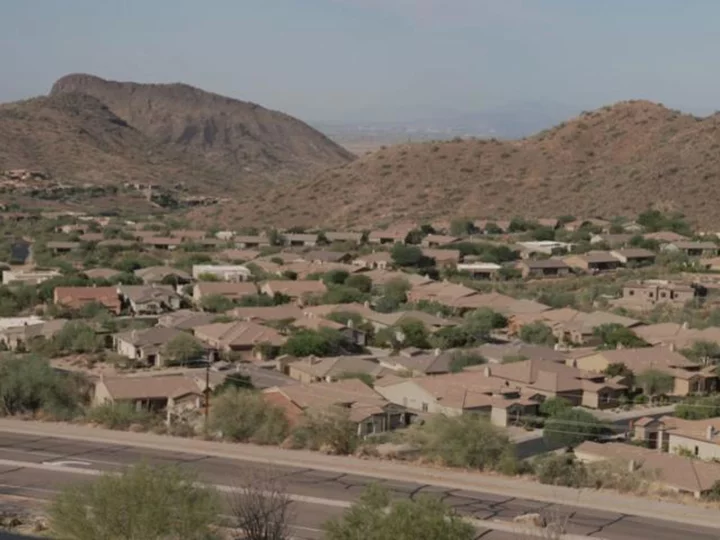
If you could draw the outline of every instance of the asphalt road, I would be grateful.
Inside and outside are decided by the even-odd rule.
[[[85,470],[117,471],[129,465],[141,462],[157,465],[174,465],[197,472],[204,482],[221,486],[238,486],[258,464],[253,462],[178,452],[160,451],[121,445],[79,441],[54,437],[42,437],[0,432],[0,498],[21,501],[25,498],[45,500],[52,498],[63,486],[93,479],[79,472]],[[436,496],[460,512],[473,518],[511,521],[516,516],[530,512],[540,513],[551,519],[567,520],[567,532],[615,540],[674,540],[690,538],[694,540],[720,540],[720,516],[717,530],[602,511],[573,507],[571,503],[563,506],[516,497],[509,497],[480,492],[455,490],[413,482],[409,478],[407,482],[380,481],[399,497],[416,497],[424,494]],[[275,467],[272,472],[281,477],[292,495],[306,497],[310,502],[295,502],[294,534],[296,538],[311,540],[322,538],[321,526],[326,520],[342,513],[343,509],[332,501],[353,502],[367,485],[378,481],[374,478],[291,467]],[[488,530],[479,532],[484,540],[508,540],[519,535]],[[42,467],[46,463],[62,464],[51,470]]]

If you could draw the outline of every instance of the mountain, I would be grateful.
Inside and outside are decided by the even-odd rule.
[[[95,76],[83,74],[72,74],[61,78],[52,87],[50,95],[57,96],[67,93],[82,93],[96,98],[103,103],[116,115],[158,145],[203,161],[210,168],[228,176],[229,184],[235,178],[274,180],[297,176],[319,167],[335,166],[348,163],[354,156],[316,130],[289,115],[266,109],[256,104],[225,97],[183,84],[144,84],[108,81]]]
[[[168,179],[192,185],[216,186],[223,179],[219,173],[178,153],[159,145],[109,110],[107,106],[94,97],[77,93],[65,93],[0,105],[0,171],[15,169],[39,170],[56,181],[73,184],[116,185],[123,182],[166,183]]]
[[[572,214],[587,217],[633,216],[652,206],[683,211],[692,221],[705,226],[720,225],[717,209],[720,198],[720,117],[697,118],[645,101],[627,101],[584,114],[525,139],[502,141],[493,139],[419,143],[390,146],[282,189],[271,189],[261,198],[227,203],[223,214],[214,213],[213,220],[252,222],[274,221],[276,225],[337,226],[369,227],[391,221],[442,219],[457,217],[502,219],[514,216],[549,217]],[[205,215],[201,209],[195,215],[200,219]]]

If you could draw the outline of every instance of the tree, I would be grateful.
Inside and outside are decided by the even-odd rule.
[[[214,399],[211,411],[210,427],[225,439],[237,442],[253,442],[257,444],[278,444],[285,439],[289,431],[289,424],[282,409],[268,403],[260,393],[251,390],[239,388],[230,388]]]
[[[391,256],[394,263],[402,267],[409,267],[430,266],[426,264],[422,264],[427,258],[423,255],[422,251],[419,247],[412,245],[407,245],[398,243],[393,246],[391,252]]]
[[[607,376],[611,378],[616,377],[621,377],[628,380],[629,386],[634,386],[635,376],[632,370],[623,363],[612,363],[607,366],[603,372]]]
[[[345,285],[356,289],[364,293],[368,293],[371,292],[372,286],[372,280],[367,276],[360,274],[353,274],[348,277],[345,281]]]
[[[358,444],[357,423],[350,420],[349,411],[343,407],[331,407],[306,411],[300,426],[293,432],[294,444],[314,450],[322,450],[337,455],[348,455],[354,452]]]
[[[50,356],[55,356],[65,354],[78,354],[96,352],[102,350],[103,346],[102,339],[96,334],[95,330],[84,322],[76,321],[70,321],[43,346],[41,344],[41,350],[45,350]]]
[[[370,297],[368,295],[355,288],[344,285],[331,285],[323,295],[320,301],[324,304],[340,304],[361,303]]]
[[[572,403],[566,399],[561,397],[553,397],[547,399],[540,405],[539,410],[543,415],[553,417],[565,412],[567,410],[572,408]]]
[[[616,349],[620,347],[627,348],[637,348],[650,346],[649,344],[640,338],[630,329],[618,323],[607,323],[594,328],[593,335],[601,340],[601,345],[597,348],[602,349]]]
[[[287,492],[287,486],[281,479],[270,470],[259,469],[248,469],[247,473],[243,476],[241,484],[229,494],[228,501],[229,513],[234,519],[237,528],[241,530],[243,534],[242,538],[246,540],[288,540],[292,537],[290,533],[290,523],[293,517],[292,506],[292,501]]]
[[[475,343],[481,343],[487,341],[492,330],[504,328],[508,322],[506,317],[488,308],[481,308],[469,312],[465,314],[462,327]]]
[[[403,278],[394,278],[387,282],[382,288],[382,296],[376,301],[375,306],[376,310],[385,313],[391,312],[396,310],[407,301],[407,293],[411,287],[407,279]]]
[[[449,371],[453,373],[461,372],[467,367],[481,365],[487,363],[487,359],[478,354],[459,351],[453,354],[449,366]]]
[[[429,348],[429,333],[423,322],[416,319],[409,319],[402,321],[397,325],[397,329],[402,335],[402,342],[405,347]]]
[[[235,307],[235,303],[231,299],[219,294],[212,294],[214,295],[203,296],[200,302],[200,307],[204,310],[213,313],[219,313],[227,311]]]
[[[573,447],[587,440],[593,440],[608,432],[608,426],[590,413],[584,410],[571,408],[560,411],[546,422],[543,433],[544,438],[548,444],[555,446]]]
[[[324,274],[322,281],[328,286],[333,285],[341,285],[345,283],[349,277],[349,273],[345,270],[339,269],[335,269],[329,271]]]
[[[674,389],[674,379],[672,375],[655,369],[649,369],[637,375],[635,383],[643,390],[644,394],[650,398],[651,402],[657,396],[669,393]]]
[[[519,333],[519,336],[521,340],[527,343],[539,345],[553,345],[556,340],[551,328],[542,322],[535,322],[522,326]]]
[[[680,351],[685,357],[694,362],[700,363],[705,366],[717,363],[720,358],[720,345],[716,342],[702,340],[698,340],[693,343],[691,347]]]
[[[361,496],[359,501],[351,506],[341,518],[329,520],[323,527],[327,540],[449,540],[472,540],[476,535],[475,528],[436,498],[422,497],[415,499],[393,500],[388,490],[372,484]]]
[[[465,219],[455,219],[451,221],[450,228],[450,235],[457,237],[465,236],[471,234],[476,231],[474,224],[471,220]]]
[[[144,464],[131,467],[118,474],[107,473],[95,482],[73,486],[62,491],[52,504],[50,512],[51,520],[51,529],[55,537],[69,540],[181,538],[191,540],[204,540],[210,537],[211,529],[217,517],[217,497],[214,491],[198,484],[194,476],[177,468],[152,466]]]
[[[298,357],[316,356],[321,357],[331,356],[341,354],[344,349],[350,346],[346,337],[334,329],[326,328],[322,328],[316,331],[307,329],[301,330],[288,338],[282,349],[283,353]]]
[[[205,350],[201,343],[195,338],[189,334],[183,333],[173,338],[164,345],[163,350],[163,355],[168,363],[172,365],[178,365],[185,366],[188,362],[202,358],[205,354]]]

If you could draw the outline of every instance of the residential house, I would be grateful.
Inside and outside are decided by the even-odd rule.
[[[135,275],[141,279],[146,284],[164,283],[178,285],[190,283],[192,280],[192,276],[182,270],[168,266],[153,266],[135,270]]]
[[[367,342],[367,333],[360,329],[356,328],[352,320],[348,320],[345,325],[335,321],[319,317],[302,317],[292,322],[293,327],[309,330],[317,331],[324,328],[335,330],[341,334],[351,343],[364,347]]]
[[[702,288],[690,285],[663,280],[645,280],[643,281],[628,282],[624,285],[621,298],[614,302],[616,305],[638,309],[650,309],[659,304],[669,304],[681,307],[702,294]]]
[[[399,271],[391,271],[380,269],[370,270],[362,273],[364,275],[370,278],[374,286],[383,286],[392,281],[399,280],[407,282],[411,286],[415,287],[431,283],[434,281],[426,276],[424,276],[417,274],[411,274]]]
[[[521,258],[528,259],[538,255],[543,256],[550,256],[559,253],[567,252],[572,248],[572,244],[563,242],[553,241],[527,241],[525,242],[519,242],[517,246],[520,252]]]
[[[26,323],[20,325],[0,328],[0,341],[8,350],[15,351],[20,351],[27,350],[27,345],[34,340],[45,339],[50,339],[63,329],[68,320],[63,319],[52,319],[54,320]]]
[[[607,312],[597,311],[587,313],[565,309],[566,313],[575,311],[574,315],[565,319],[550,324],[557,341],[561,344],[573,346],[596,346],[602,343],[600,336],[596,335],[596,329],[602,326],[611,324],[633,329],[642,325],[641,321]],[[548,316],[545,311],[542,315]]]
[[[338,263],[349,264],[353,259],[352,254],[345,252],[321,250],[315,250],[317,251],[312,251],[302,254],[303,259],[315,265],[321,265],[331,263]]]
[[[293,321],[304,316],[303,311],[300,307],[290,304],[283,304],[275,306],[241,307],[234,308],[227,314],[238,319],[259,322],[268,322]]]
[[[336,382],[304,384],[270,388],[262,391],[266,401],[282,408],[291,424],[297,424],[305,413],[321,413],[331,411],[346,411],[351,421],[357,425],[357,434],[362,437],[394,430],[410,424],[412,415],[403,408],[384,399],[380,394],[357,379],[348,379]]]
[[[422,248],[433,248],[446,246],[450,245],[459,241],[458,237],[436,234],[429,234],[422,239],[421,244]]]
[[[667,489],[683,494],[690,494],[699,499],[713,488],[716,483],[720,481],[720,465],[677,455],[660,453],[656,450],[648,449],[633,445],[620,443],[602,443],[587,441],[577,446],[574,450],[574,455],[580,460],[584,462],[614,461],[620,463],[623,469],[644,472],[658,484]]]
[[[456,269],[461,272],[470,274],[473,279],[485,279],[489,280],[494,279],[498,276],[502,266],[494,263],[476,262],[464,262],[456,265]]]
[[[264,235],[239,235],[234,237],[235,246],[242,249],[253,249],[265,247],[270,247],[270,242],[268,237]]]
[[[535,260],[527,259],[517,263],[517,267],[524,278],[529,279],[543,278],[552,277],[556,278],[561,277],[565,277],[571,274],[571,268],[562,259],[555,259]]]
[[[322,281],[306,280],[308,281],[276,280],[268,280],[261,284],[260,291],[270,297],[280,294],[288,297],[295,302],[301,302],[308,297],[321,295],[327,292],[327,288]]]
[[[200,303],[202,299],[211,296],[222,296],[232,300],[239,300],[244,297],[249,296],[253,296],[258,294],[258,289],[255,283],[251,282],[198,282],[193,287],[193,299],[196,303]]]
[[[116,238],[112,239],[108,239],[100,240],[97,244],[97,248],[105,248],[119,250],[126,250],[133,249],[137,247],[137,243],[135,241]]]
[[[497,228],[501,233],[505,233],[509,231],[509,229],[511,222],[510,220],[477,220],[473,223],[476,230],[481,231],[486,234],[488,234],[487,230],[489,226],[495,226],[492,228]]]
[[[287,339],[274,329],[249,321],[238,321],[225,323],[213,323],[195,328],[194,335],[209,346],[219,352],[238,352],[247,360],[258,359],[263,352],[259,346],[266,346],[278,351]]]
[[[138,363],[151,366],[162,366],[166,365],[167,361],[164,354],[164,346],[175,338],[183,334],[183,332],[174,328],[160,327],[153,327],[149,328],[136,330],[130,330],[113,335],[113,345],[117,353]]]
[[[215,279],[228,282],[249,281],[252,277],[251,271],[246,266],[240,265],[193,265],[192,272],[192,277],[197,280],[205,276],[211,276]]]
[[[171,237],[159,237],[153,236],[151,237],[143,238],[142,243],[145,247],[161,250],[173,250],[177,248],[182,243],[182,239]]]
[[[60,241],[50,241],[46,243],[46,248],[54,254],[56,255],[69,253],[79,249],[81,245],[80,242]]]
[[[121,274],[121,272],[117,270],[110,268],[93,268],[82,271],[86,276],[91,279],[98,279],[109,280]]]
[[[393,266],[393,260],[390,252],[384,251],[379,251],[364,255],[361,255],[352,261],[352,264],[361,267],[361,268],[386,270]]]
[[[527,416],[533,416],[537,414],[539,403],[522,396],[519,388],[509,386],[499,379],[488,377],[482,372],[465,372],[461,373],[409,378],[386,376],[375,383],[375,390],[390,402],[421,413],[432,413],[453,416],[469,413],[480,413],[488,416],[493,424],[503,426],[520,421]]]
[[[154,315],[179,309],[181,306],[182,300],[180,296],[171,285],[161,285],[153,284],[151,285],[122,285],[118,286],[118,293],[125,304],[129,306],[131,313],[138,315]]]
[[[422,251],[423,255],[435,261],[436,266],[441,267],[456,267],[458,263],[462,260],[462,255],[459,250],[447,249],[432,249],[424,248]]]
[[[261,253],[258,251],[250,249],[226,249],[216,254],[217,257],[222,260],[232,262],[248,262],[260,257]]]
[[[211,323],[217,318],[217,314],[201,312],[184,309],[161,315],[158,319],[157,325],[162,327],[185,331],[192,333],[196,327],[206,325]]]
[[[311,234],[297,233],[289,233],[284,236],[287,245],[293,247],[315,247],[317,244],[318,233]]]
[[[327,382],[337,381],[350,374],[365,374],[375,378],[390,372],[381,366],[375,358],[366,356],[346,356],[319,358],[312,356],[300,359],[293,357],[282,356],[277,359],[278,367],[281,372],[302,383]]]
[[[420,349],[409,348],[401,350],[398,354],[377,358],[382,366],[395,372],[403,373],[407,373],[414,377],[445,374],[450,372],[450,366],[454,355],[453,351],[441,351],[437,349],[431,352],[425,351]]]
[[[565,363],[567,358],[565,353],[552,347],[548,347],[537,345],[532,345],[521,342],[512,342],[514,343],[497,344],[489,343],[481,345],[469,351],[478,354],[486,359],[489,363],[503,363],[506,358],[523,358],[529,360],[538,360],[548,362],[554,362]]]
[[[413,228],[398,228],[400,229],[383,230],[371,231],[368,237],[368,243],[373,244],[380,244],[382,245],[387,244],[404,243],[407,236],[412,229]]]
[[[711,342],[720,344],[720,327],[709,327],[702,329],[691,328],[685,323],[681,324],[675,323],[659,323],[657,324],[640,326],[635,329],[635,333],[646,342],[654,346],[662,346],[679,351],[692,347],[695,342]]]
[[[587,273],[595,274],[603,272],[615,270],[620,267],[621,262],[609,252],[601,251],[591,251],[587,253],[568,256],[563,259],[566,264],[573,268],[581,270]]]
[[[38,285],[48,280],[63,275],[57,270],[40,270],[18,269],[2,270],[2,281],[3,285],[7,285],[16,283],[20,283],[28,285]]]
[[[116,287],[55,287],[53,294],[53,304],[60,305],[71,309],[78,310],[89,304],[101,304],[110,312],[116,314],[121,314],[122,306]]]
[[[621,248],[627,246],[634,237],[636,235],[620,233],[618,234],[595,234],[591,236],[590,243],[591,245],[600,244],[604,244],[613,249]]]
[[[688,420],[670,416],[664,416],[660,418],[646,417],[642,418],[633,423],[633,439],[643,441],[651,448],[674,454],[689,455],[702,460],[720,460],[720,418],[713,418],[694,420]]]
[[[711,258],[717,256],[719,247],[717,244],[707,241],[678,241],[666,244],[661,248],[665,251],[672,252],[680,252],[691,258]]]
[[[355,232],[344,232],[330,231],[325,233],[325,237],[331,242],[350,242],[354,243],[358,245],[362,243],[363,234]]]
[[[217,231],[214,236],[218,239],[219,239],[223,241],[230,241],[235,235],[235,231],[225,230],[223,231]]]
[[[200,409],[204,404],[204,391],[195,380],[182,374],[173,375],[124,377],[103,377],[95,383],[93,404],[97,406],[108,404],[123,404],[127,403],[137,410],[158,411],[166,411],[170,414],[179,414],[185,411]]]
[[[720,272],[720,257],[713,257],[711,258],[706,258],[702,259],[697,263],[701,266],[706,270],[714,272]]]
[[[654,264],[656,259],[656,254],[649,250],[641,248],[627,248],[625,249],[619,249],[611,251],[611,255],[618,259],[624,266],[636,267],[650,265]]]
[[[586,371],[603,372],[610,364],[622,364],[628,367],[635,375],[639,375],[649,370],[656,370],[671,375],[674,380],[673,389],[670,394],[676,396],[682,396],[716,390],[718,379],[711,366],[709,369],[689,360],[679,353],[660,347],[648,347],[598,351],[591,351],[580,357],[568,359],[567,364]]]
[[[186,242],[195,242],[201,240],[206,239],[207,233],[203,230],[171,230],[170,235],[175,238],[178,238]]]
[[[609,231],[612,224],[606,220],[594,218],[590,218],[588,219],[577,219],[571,222],[565,223],[564,228],[568,231],[574,232],[584,227],[590,227],[601,230],[603,232]]]
[[[659,231],[657,232],[643,234],[643,238],[649,240],[653,240],[661,243],[665,243],[684,242],[690,240],[685,236],[672,231]]]
[[[445,281],[430,281],[420,285],[413,286],[407,294],[409,302],[413,303],[424,300],[427,301],[435,301],[447,305],[460,299],[473,296],[478,295],[477,291],[466,286]]]
[[[620,397],[627,392],[627,387],[616,382],[607,380],[602,373],[585,371],[553,361],[543,360],[526,360],[517,362],[479,366],[487,376],[505,381],[509,384],[525,389],[523,394],[533,396],[533,400],[540,401],[550,398],[562,397],[573,404],[595,409],[600,409],[617,407]]]

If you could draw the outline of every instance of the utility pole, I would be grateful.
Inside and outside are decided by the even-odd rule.
[[[204,413],[204,431],[206,435],[208,434],[209,414],[210,388],[210,362],[209,357],[206,365],[205,382],[206,384],[204,394],[205,394]]]

